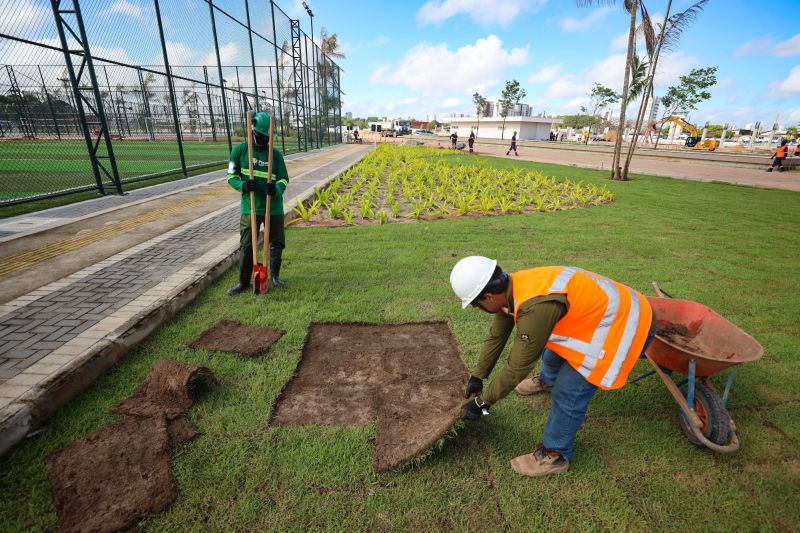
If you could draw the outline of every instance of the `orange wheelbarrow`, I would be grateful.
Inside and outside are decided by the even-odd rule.
[[[657,318],[657,329],[656,334],[645,355],[655,369],[633,380],[636,381],[657,373],[678,404],[680,411],[680,426],[689,441],[698,446],[722,453],[733,453],[740,447],[735,425],[726,408],[727,402],[738,365],[757,360],[763,355],[763,348],[756,340],[733,324],[704,305],[687,300],[673,299],[661,291],[654,281],[653,286],[659,297],[647,297]],[[730,368],[724,392],[721,398],[708,378]],[[684,374],[687,378],[676,384],[672,373]]]

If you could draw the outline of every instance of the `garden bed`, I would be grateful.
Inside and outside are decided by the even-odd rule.
[[[357,165],[334,180],[328,187],[315,191],[315,197],[292,208],[299,216],[291,223],[297,226],[337,226],[363,224],[380,224],[468,216],[492,216],[519,213],[558,211],[596,206],[614,201],[612,193],[604,186],[555,179],[539,172],[516,169],[503,170],[492,167],[483,158],[429,148],[389,145],[380,145]]]

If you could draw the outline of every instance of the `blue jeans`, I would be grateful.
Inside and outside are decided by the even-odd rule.
[[[552,404],[545,427],[543,443],[546,450],[559,452],[570,461],[573,457],[575,452],[575,440],[586,414],[591,399],[597,390],[597,386],[590,383],[560,356],[551,350],[546,348],[542,354],[540,375],[544,383],[553,387],[551,392]],[[644,347],[643,352],[649,345],[655,333],[655,319]]]

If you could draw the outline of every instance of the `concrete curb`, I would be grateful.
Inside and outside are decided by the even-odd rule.
[[[239,249],[239,235],[234,235],[162,282],[100,322],[60,350],[46,357],[15,378],[21,387],[28,386],[28,390],[17,399],[0,408],[0,456],[6,453],[39,427],[60,407],[89,387],[97,378],[109,370],[123,358],[127,352],[141,342],[158,327],[168,322],[200,293],[223,275],[236,261]],[[287,222],[296,217],[291,208],[298,200],[305,201],[314,196],[314,189],[326,186],[334,179],[357,163],[370,152],[364,152],[363,157],[345,164],[318,184],[308,188],[283,204]],[[199,222],[231,208],[227,206],[202,218]]]

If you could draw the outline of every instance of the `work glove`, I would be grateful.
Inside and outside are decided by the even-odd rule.
[[[465,399],[482,392],[483,387],[483,381],[480,379],[470,375],[465,391]]]
[[[256,192],[260,192],[259,187],[258,180],[245,180],[242,185],[242,191],[245,193]]]
[[[480,420],[481,416],[488,415],[490,406],[484,403],[480,395],[462,405],[464,411],[461,417],[462,420],[471,421],[475,421]]]
[[[271,196],[275,196],[277,193],[277,189],[275,183],[271,182],[265,182],[264,185],[264,189],[267,195]]]

